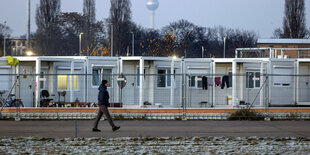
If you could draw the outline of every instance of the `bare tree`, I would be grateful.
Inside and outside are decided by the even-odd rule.
[[[84,0],[83,7],[83,14],[85,18],[84,24],[83,27],[83,50],[85,54],[85,55],[89,55],[90,51],[92,50],[91,48],[93,45],[95,41],[95,31],[94,26],[96,22],[95,15],[95,0]]]
[[[285,3],[285,15],[283,23],[284,35],[285,38],[303,38],[305,37],[307,32],[306,28],[305,13],[305,4],[304,0],[286,0]]]
[[[6,39],[10,38],[10,33],[13,31],[9,28],[10,27],[4,24],[0,23],[0,41],[1,39],[0,44],[0,56],[3,56],[4,52],[2,47],[4,46],[4,36]],[[6,42],[6,46],[7,48],[9,43],[7,40]]]
[[[59,24],[61,32],[61,38],[62,40],[60,45],[59,46],[61,47],[62,55],[79,55],[79,39],[78,37],[80,32],[82,32],[82,28],[85,20],[84,18],[85,17],[80,14],[76,12],[72,12],[68,13],[69,12],[63,12],[59,17]]]
[[[40,0],[40,4],[41,5],[37,6],[36,13],[36,21],[37,27],[38,27],[35,35],[36,45],[36,51],[39,55],[39,52],[44,55],[58,55],[60,51],[59,52],[58,47],[57,45],[59,41],[60,37],[60,29],[58,25],[58,17],[60,14],[60,0]]]
[[[118,55],[118,56],[122,55],[126,55],[126,50],[128,45],[129,47],[130,43],[130,38],[131,24],[132,26],[131,19],[131,5],[130,0],[111,0],[110,16],[108,20],[110,26],[108,27],[109,31],[110,41],[112,37],[111,32],[111,27],[113,27],[113,55]]]
[[[283,20],[283,26],[282,30],[279,28],[274,31],[274,37],[277,38],[303,38],[307,37],[307,35],[308,31],[306,27],[305,12],[305,4],[304,0],[286,0],[285,3],[285,16]]]

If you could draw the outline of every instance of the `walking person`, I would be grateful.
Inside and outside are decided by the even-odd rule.
[[[94,132],[98,132],[102,131],[98,129],[98,124],[103,114],[105,115],[108,121],[112,128],[112,131],[116,131],[116,130],[120,129],[120,126],[115,126],[111,117],[108,109],[109,103],[109,94],[107,90],[108,85],[108,81],[106,80],[102,80],[102,83],[98,89],[99,89],[98,99],[98,103],[99,109],[97,117],[94,123],[94,125],[92,131]]]

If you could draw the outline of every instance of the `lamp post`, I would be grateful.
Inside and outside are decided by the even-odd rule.
[[[83,33],[80,33],[79,36],[79,54],[81,57],[81,41]]]
[[[204,46],[201,47],[202,51],[202,59],[204,56]]]
[[[4,32],[3,36],[4,40],[3,52],[3,56],[6,56],[6,37],[5,39],[6,35],[6,29],[5,31],[6,27],[6,20],[4,23]]]
[[[224,47],[223,58],[225,58],[225,53],[226,55],[225,51],[226,53],[225,49],[226,51],[226,45],[225,47],[226,43],[226,38],[228,37],[224,36],[223,41],[224,39]]]
[[[113,55],[113,23],[111,23],[111,58]]]
[[[132,56],[134,56],[134,32],[131,32],[132,36]]]
[[[26,46],[27,44],[27,50],[29,50],[30,46],[30,0],[27,0],[27,35],[26,36],[27,42]]]

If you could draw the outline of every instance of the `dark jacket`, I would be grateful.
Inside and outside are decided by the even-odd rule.
[[[99,88],[98,87],[99,92],[98,97],[98,104],[99,106],[103,105],[108,106],[109,104],[109,94],[107,90],[107,87],[101,84]]]

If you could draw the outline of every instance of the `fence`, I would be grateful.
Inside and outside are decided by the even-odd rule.
[[[109,85],[107,89],[110,95],[110,102],[113,107],[136,108],[144,107],[147,108],[201,108],[245,106],[259,107],[280,106],[310,105],[310,100],[309,75],[260,75],[260,72],[250,71],[243,74],[186,74],[172,74],[167,72],[160,74],[147,74],[143,75],[135,74],[125,74],[126,85],[121,90],[118,84],[120,79],[118,74],[60,74],[22,75],[18,75],[9,74],[0,76],[1,87],[0,94],[3,102],[16,98],[20,98],[25,107],[73,106],[94,106],[93,102],[97,104],[98,90],[101,80],[105,79],[109,81]],[[234,76],[237,84],[233,85]],[[144,86],[140,86],[142,80]],[[15,96],[9,96],[9,94],[15,94]],[[37,84],[36,80],[40,81]]]

